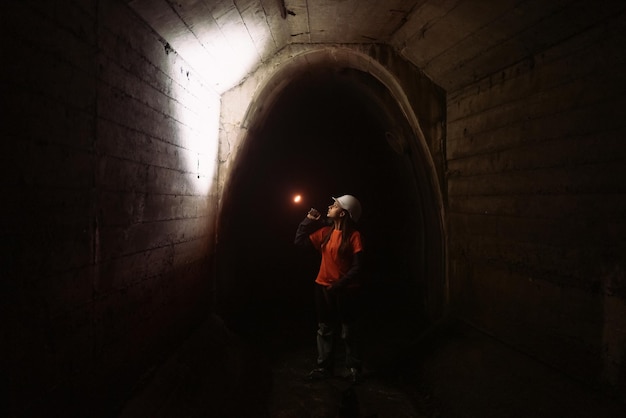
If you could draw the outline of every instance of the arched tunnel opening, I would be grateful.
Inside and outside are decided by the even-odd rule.
[[[376,335],[381,350],[395,350],[393,339],[399,345],[408,344],[421,333],[432,319],[428,300],[442,299],[441,288],[432,284],[438,256],[432,257],[432,248],[441,244],[442,236],[435,237],[435,243],[429,242],[436,228],[436,202],[428,188],[429,180],[423,176],[426,171],[417,166],[421,157],[410,150],[411,130],[399,106],[380,82],[367,73],[352,69],[325,68],[314,72],[306,72],[294,77],[277,97],[263,120],[254,121],[226,188],[219,225],[216,309],[234,331],[250,336],[273,335],[281,340],[275,344],[286,350],[292,344],[314,344],[315,320],[313,285],[319,262],[318,254],[304,252],[293,244],[296,227],[312,206],[324,213],[334,197],[351,193],[361,201],[364,211],[359,223],[365,246],[365,270],[362,303],[361,331],[366,335]],[[297,193],[303,197],[298,204],[292,200]]]

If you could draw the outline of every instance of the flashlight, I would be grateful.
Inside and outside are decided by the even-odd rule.
[[[316,209],[315,208],[311,208],[307,214],[314,218],[318,220],[321,215],[320,212]]]

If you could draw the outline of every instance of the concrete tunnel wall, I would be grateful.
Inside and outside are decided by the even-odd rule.
[[[51,411],[75,411],[77,415],[110,414],[109,408],[120,403],[145,372],[164,358],[211,310],[210,280],[216,207],[215,168],[199,168],[199,161],[212,150],[205,148],[219,117],[219,97],[203,84],[199,76],[122,2],[35,2],[14,2],[2,5],[2,29],[8,54],[13,58],[2,67],[4,123],[3,183],[11,204],[3,204],[2,236],[4,245],[0,294],[2,313],[0,374],[3,389],[2,412],[42,416]]]
[[[447,93],[447,117],[446,154],[448,257],[451,303],[454,314],[515,347],[588,384],[614,390],[622,399],[626,399],[626,342],[625,219],[626,201],[623,184],[626,173],[625,125],[622,115],[626,85],[624,75],[624,15],[607,13],[604,18],[581,28],[576,34],[514,64],[497,70],[488,78],[476,80],[465,87]]]
[[[2,6],[7,60],[1,71],[5,105],[3,181],[10,203],[3,205],[2,239],[9,244],[2,265],[2,384],[8,388],[2,407],[9,410],[47,410],[71,406],[113,403],[213,308],[212,270],[217,206],[229,168],[199,173],[199,156],[208,152],[180,132],[202,133],[204,128],[181,114],[212,113],[220,100],[203,84],[199,76],[122,2],[67,2],[14,2]],[[502,68],[495,64],[491,77],[473,80],[447,93],[445,111],[419,98],[424,91],[436,98],[442,91],[380,46],[369,52],[355,45],[356,55],[373,57],[404,83],[400,89],[418,119],[442,195],[450,305],[452,314],[575,377],[625,392],[626,302],[624,271],[624,119],[624,43],[623,16],[610,16],[516,64]],[[242,103],[225,95],[221,118],[220,155],[214,159],[225,167],[235,160],[228,156],[248,134],[229,122],[244,121],[249,91]],[[390,81],[374,76],[394,92],[391,107],[404,103]],[[416,135],[415,124],[409,123],[402,136]]]

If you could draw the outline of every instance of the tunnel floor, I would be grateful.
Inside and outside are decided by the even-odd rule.
[[[248,313],[247,320],[238,325],[234,322],[227,325],[218,317],[212,316],[185,341],[169,359],[157,368],[124,406],[119,417],[271,417],[275,418],[372,417],[556,417],[626,417],[626,406],[620,401],[599,393],[461,323],[456,322],[420,333],[388,319],[370,320],[368,326],[376,330],[363,344],[365,365],[362,382],[355,386],[339,375],[323,381],[308,382],[303,378],[315,365],[315,340],[309,317],[271,318]]]

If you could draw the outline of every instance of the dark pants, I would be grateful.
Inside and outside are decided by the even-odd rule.
[[[317,340],[318,357],[317,361],[318,367],[322,367],[332,371],[334,367],[335,347],[337,332],[341,331],[340,335],[345,347],[345,367],[350,368],[355,368],[360,371],[361,367],[361,360],[357,345],[357,331],[356,327],[359,307],[358,302],[359,289],[341,289],[328,291],[325,286],[315,283],[315,297],[318,323]]]

